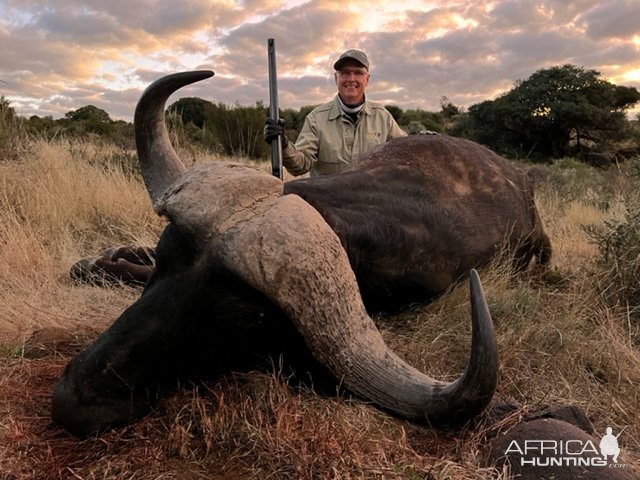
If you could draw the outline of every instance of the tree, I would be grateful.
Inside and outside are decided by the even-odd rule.
[[[191,123],[199,128],[203,128],[207,114],[207,112],[212,106],[211,102],[202,99],[197,97],[189,97],[185,98],[181,98],[169,107],[168,112],[174,112],[180,116],[184,125]]]
[[[8,100],[4,96],[0,96],[0,115],[3,119],[12,120],[15,116],[15,111]]]
[[[71,133],[82,134],[86,132],[109,136],[113,134],[115,129],[114,123],[107,112],[93,105],[87,105],[76,110],[70,111],[65,114],[65,118],[67,121],[67,126]]]
[[[73,121],[88,122],[94,122],[98,123],[105,122],[111,122],[112,120],[107,112],[95,106],[91,105],[87,105],[80,108],[76,110],[70,111],[65,114],[65,118],[67,118]]]
[[[495,100],[482,102],[469,108],[470,121],[476,140],[504,153],[523,152],[536,152],[544,156],[561,157],[569,153],[569,140],[574,140],[579,149],[582,141],[587,140],[601,144],[618,140],[624,135],[626,125],[625,110],[640,101],[640,93],[633,87],[619,87],[601,78],[599,72],[570,65],[563,65],[537,71],[526,80],[517,82],[511,91]]]
[[[385,105],[386,110],[390,113],[396,122],[399,122],[403,114],[403,110],[399,107],[395,105]]]
[[[449,119],[453,118],[453,117],[462,113],[461,108],[457,106],[450,101],[447,96],[442,96],[440,100],[441,110],[441,114],[444,118]]]
[[[239,105],[229,106],[222,103],[217,104],[198,98],[182,98],[168,108],[168,114],[172,117],[177,117],[189,140],[202,145],[211,150],[231,156],[239,155],[254,158],[267,158],[268,146],[262,139],[262,132],[267,112],[265,106],[260,102],[248,107]],[[176,122],[172,118],[171,125]]]
[[[22,136],[21,119],[15,115],[15,111],[8,100],[4,96],[0,96],[0,161],[6,158],[16,156],[17,154]]]

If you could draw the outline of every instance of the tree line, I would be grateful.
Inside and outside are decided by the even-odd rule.
[[[638,147],[640,139],[637,123],[628,121],[625,112],[640,101],[640,93],[636,88],[616,85],[601,77],[599,72],[569,65],[540,69],[525,80],[516,81],[512,90],[494,99],[470,106],[467,111],[455,105],[445,97],[440,98],[440,110],[435,112],[416,109],[404,110],[394,105],[385,105],[402,128],[411,135],[426,130],[469,138],[507,156],[544,161],[586,151],[602,151],[622,141],[630,141]],[[223,155],[240,155],[256,159],[267,159],[271,150],[262,139],[262,129],[269,109],[261,102],[248,106],[223,104],[192,97],[180,99],[168,107],[166,114],[169,127],[176,138]],[[62,135],[77,137],[94,136],[116,142],[124,147],[134,147],[132,123],[111,119],[106,111],[91,105],[68,112],[61,119],[33,116],[28,119],[18,118],[6,98],[0,96],[0,122],[6,123],[9,118],[30,134],[52,138]],[[298,109],[282,109],[279,114],[285,121],[288,137],[295,140],[307,115],[315,106],[311,105]]]

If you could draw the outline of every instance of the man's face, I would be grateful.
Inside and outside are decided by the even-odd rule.
[[[335,80],[338,87],[338,92],[344,104],[353,105],[360,103],[364,98],[365,90],[368,84],[370,76],[367,69],[358,62],[349,60],[345,62],[335,74]]]

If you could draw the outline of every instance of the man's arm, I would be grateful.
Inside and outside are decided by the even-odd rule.
[[[305,119],[302,129],[295,143],[290,142],[283,152],[283,165],[293,176],[297,176],[308,173],[317,160],[319,145],[319,140],[317,126],[312,115],[308,115]]]
[[[407,133],[403,130],[399,126],[391,114],[389,114],[389,124],[387,142],[393,138],[407,136]]]

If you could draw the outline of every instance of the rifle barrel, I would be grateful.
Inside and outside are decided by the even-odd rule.
[[[270,103],[269,112],[269,117],[277,122],[279,117],[278,96],[276,60],[275,40],[269,37],[267,44],[268,56],[269,90]],[[283,178],[282,157],[282,139],[280,135],[278,138],[271,143],[271,152],[272,174],[281,179]]]

